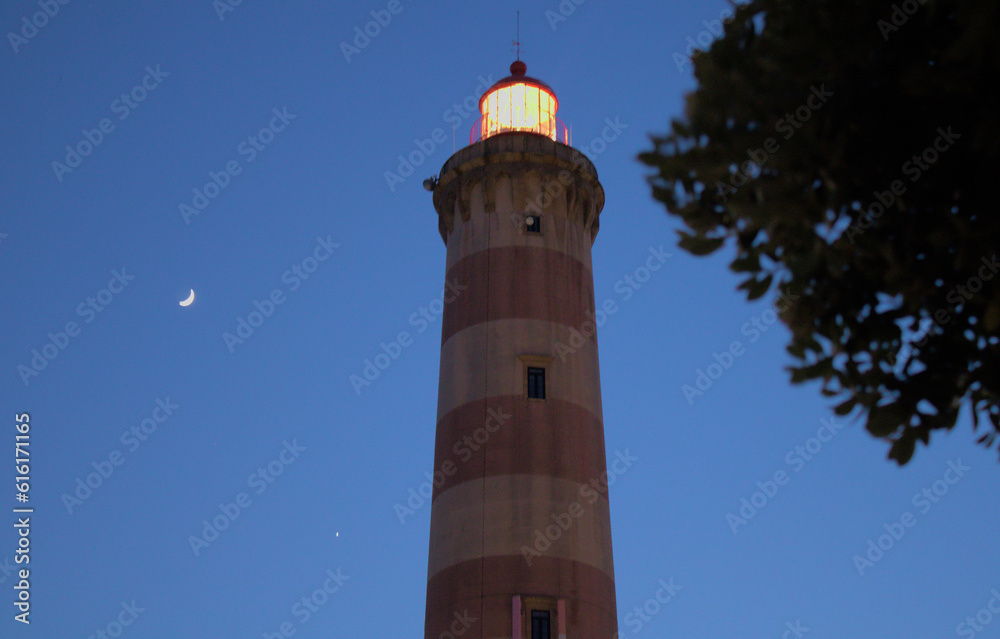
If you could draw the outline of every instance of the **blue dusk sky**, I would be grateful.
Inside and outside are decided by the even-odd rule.
[[[3,42],[0,241],[2,410],[0,492],[0,637],[275,637],[420,637],[423,631],[430,507],[422,498],[433,461],[445,254],[432,201],[420,183],[467,143],[476,101],[487,85],[509,74],[517,9],[527,72],[553,87],[574,145],[593,160],[607,196],[593,255],[595,300],[616,310],[602,318],[599,339],[607,457],[612,463],[610,494],[619,626],[622,637],[823,638],[1000,637],[998,551],[1000,471],[996,453],[976,446],[967,414],[902,469],[885,459],[887,447],[850,419],[836,419],[816,385],[790,386],[786,330],[775,318],[773,296],[748,304],[727,266],[732,251],[697,259],[675,248],[677,224],[652,197],[637,155],[683,111],[683,94],[695,87],[690,64],[680,63],[693,41],[705,42],[728,5],[721,1],[483,3],[398,1],[281,3],[257,1],[114,2],[7,0],[0,9]],[[16,503],[16,415],[30,413],[30,486],[27,504]],[[29,568],[30,627],[15,620],[19,568]],[[31,508],[27,564],[17,564],[19,506]],[[366,361],[382,367],[363,383]]]

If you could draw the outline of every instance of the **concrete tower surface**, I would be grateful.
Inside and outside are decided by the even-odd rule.
[[[438,181],[428,180],[447,252],[445,309],[443,319],[425,627],[425,639],[612,639],[617,633],[616,609],[591,257],[605,195],[592,162],[568,144],[566,128],[556,116],[558,102],[547,84],[526,76],[523,61],[511,64],[511,75],[489,88],[480,100],[481,119],[474,125],[469,145],[444,162]]]

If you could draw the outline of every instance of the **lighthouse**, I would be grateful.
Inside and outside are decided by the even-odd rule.
[[[443,314],[424,639],[611,639],[618,634],[591,254],[605,197],[593,163],[571,146],[567,128],[557,116],[558,100],[548,84],[526,75],[526,64],[520,60],[479,99],[480,118],[472,127],[469,144],[446,160],[437,179],[428,180],[446,250],[445,283],[451,292]]]

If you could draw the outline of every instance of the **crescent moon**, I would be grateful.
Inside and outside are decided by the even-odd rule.
[[[195,298],[195,294],[192,288],[188,298],[184,300],[179,302],[179,305],[185,307],[190,306],[193,302]]]

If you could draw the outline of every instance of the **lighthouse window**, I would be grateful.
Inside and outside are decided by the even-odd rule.
[[[550,612],[546,610],[532,610],[532,620],[531,639],[550,639]]]
[[[545,399],[545,369],[540,367],[527,367],[528,387],[528,398]]]
[[[535,215],[529,215],[525,217],[526,227],[526,231],[530,233],[540,233],[540,220],[539,216]]]

